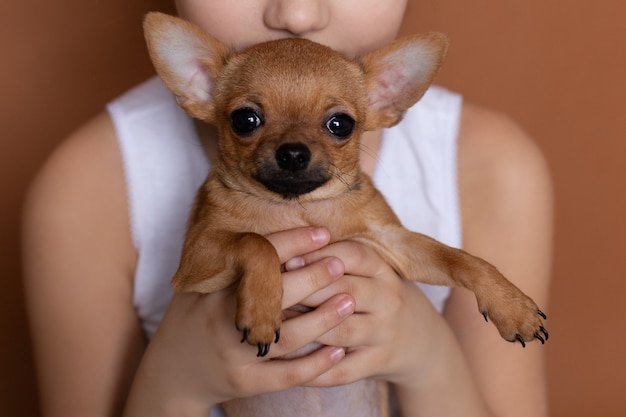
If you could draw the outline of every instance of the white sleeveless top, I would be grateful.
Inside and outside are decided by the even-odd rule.
[[[172,295],[169,282],[177,269],[188,217],[196,192],[205,179],[210,167],[192,121],[177,105],[172,95],[156,76],[131,90],[108,105],[108,110],[115,126],[123,160],[127,185],[132,239],[139,256],[135,274],[134,305],[148,339],[153,335],[164,313]],[[374,181],[405,226],[411,230],[426,234],[450,246],[461,247],[461,226],[457,182],[456,145],[462,98],[437,86],[428,91],[420,102],[408,111],[402,122],[384,132],[382,145],[374,174]],[[449,288],[418,284],[440,313],[449,294]]]

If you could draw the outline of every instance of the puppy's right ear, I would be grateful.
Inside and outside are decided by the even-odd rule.
[[[231,50],[223,44],[205,33],[198,27],[177,17],[157,12],[151,12],[146,15],[144,22],[144,32],[150,57],[157,72],[165,84],[174,94],[179,105],[191,116],[209,122],[214,120],[214,104],[215,82]]]

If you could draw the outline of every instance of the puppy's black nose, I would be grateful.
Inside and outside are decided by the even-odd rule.
[[[311,153],[308,147],[299,143],[288,143],[280,146],[277,150],[275,156],[278,165],[281,169],[293,172],[305,170],[309,165],[311,158]]]

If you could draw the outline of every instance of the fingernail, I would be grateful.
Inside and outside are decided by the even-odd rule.
[[[300,257],[296,257],[289,259],[285,264],[285,268],[287,271],[291,271],[296,270],[305,266],[305,262],[304,258]]]
[[[312,228],[310,229],[311,239],[316,243],[325,243],[329,241],[330,239],[330,235],[328,230],[324,228]]]
[[[355,311],[355,307],[354,302],[352,298],[347,298],[342,301],[338,304],[337,311],[340,316],[340,317],[345,318],[351,315]]]
[[[343,262],[336,258],[329,258],[326,263],[328,272],[335,278],[342,276],[344,271],[344,267]]]
[[[330,351],[330,356],[333,362],[337,362],[344,358],[345,356],[345,351],[343,348],[339,347],[335,347]]]

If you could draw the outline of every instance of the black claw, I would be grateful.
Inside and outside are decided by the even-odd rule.
[[[547,318],[546,314],[541,311],[542,310],[537,310],[537,314],[541,316],[544,320],[547,320]]]
[[[549,336],[548,332],[542,325],[540,328],[540,331],[544,334],[546,342],[548,340]]]
[[[243,338],[242,338],[240,343],[244,343],[247,340],[250,333],[250,329],[246,328],[244,328],[243,331]]]
[[[280,339],[280,329],[276,330],[275,334],[275,338],[274,343],[278,343]]]
[[[483,311],[482,314],[484,318],[485,321],[488,322],[488,313],[485,311]]]
[[[524,339],[522,338],[520,334],[517,334],[516,337],[515,337],[518,342],[521,343],[522,347],[525,348],[526,346]]]
[[[544,344],[545,342],[544,338],[542,337],[537,333],[535,333],[534,337],[542,343],[540,344]]]
[[[258,346],[258,352],[257,357],[263,357],[267,355],[268,354],[270,349],[270,345],[268,344],[264,344],[260,343],[256,346]]]

